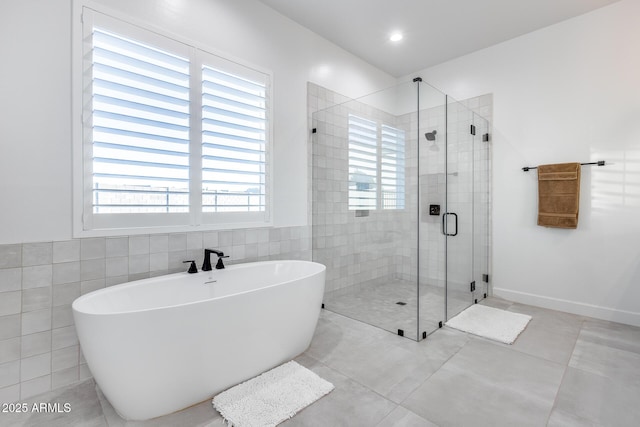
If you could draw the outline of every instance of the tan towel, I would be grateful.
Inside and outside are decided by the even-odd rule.
[[[578,223],[580,184],[580,163],[563,163],[565,164],[538,165],[538,225],[547,227],[568,228],[576,228]]]

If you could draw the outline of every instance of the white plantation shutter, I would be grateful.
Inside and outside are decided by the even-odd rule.
[[[349,149],[348,153],[349,169],[349,210],[404,209],[405,205],[405,134],[403,130],[350,114],[348,120]]]
[[[83,12],[82,77],[83,147],[79,170],[83,171],[81,181],[75,188],[82,188],[82,230],[87,230],[221,224],[264,225],[269,219],[268,150],[270,91],[270,75],[206,52],[164,36],[84,8]]]
[[[266,208],[266,108],[267,96],[266,75],[260,80],[246,79],[210,66],[204,65],[202,72],[202,202],[203,212],[263,212]]]
[[[93,213],[170,212],[188,212],[189,205],[189,60],[94,27],[92,56],[93,60],[92,78],[93,136]]]
[[[348,152],[349,174],[349,200],[348,204],[350,210],[371,210],[376,209],[377,201],[377,186],[378,174],[377,169],[378,159],[377,126],[376,122],[350,114],[348,120],[349,148]]]
[[[404,209],[405,205],[405,134],[402,130],[386,125],[381,125],[381,152],[380,165],[382,201],[382,209]]]

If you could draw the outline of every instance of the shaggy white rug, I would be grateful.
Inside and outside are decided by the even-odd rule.
[[[294,361],[290,361],[241,384],[235,386],[219,394],[213,398],[212,404],[230,426],[239,427],[261,427],[274,426],[292,417],[299,411],[330,392],[334,389],[334,385]]]
[[[515,313],[478,304],[474,304],[462,312],[445,323],[448,326],[459,330],[507,344],[512,344],[527,325],[531,318],[531,316],[519,313]]]

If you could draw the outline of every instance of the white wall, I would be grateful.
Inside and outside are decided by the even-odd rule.
[[[423,78],[459,100],[486,93],[494,94],[493,165],[493,285],[495,294],[512,300],[640,325],[640,25],[640,1],[623,0],[612,5],[420,72]],[[575,230],[550,229],[536,226],[537,198],[536,172],[521,172],[521,167],[548,163],[596,161],[601,159],[608,161],[605,167],[583,166],[579,227]]]
[[[71,163],[71,0],[3,0],[0,4],[0,85],[0,244],[40,241],[71,239],[72,186]],[[274,73],[274,226],[303,225],[307,223],[307,132],[306,81],[311,81],[351,97],[357,97],[396,83],[394,79],[254,0],[100,0],[98,3],[169,32],[194,41],[219,53],[226,53]]]

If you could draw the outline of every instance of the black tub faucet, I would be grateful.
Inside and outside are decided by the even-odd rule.
[[[191,263],[189,268],[188,273],[193,274],[198,272],[195,262],[195,260],[186,260],[188,261],[183,261],[183,263]]]
[[[218,250],[210,249],[204,249],[204,262],[202,267],[202,271],[210,271],[212,270],[210,258],[211,253],[218,255],[218,259],[215,269],[224,269],[225,267],[222,260],[224,258],[228,258],[228,256],[225,256],[223,252]]]

